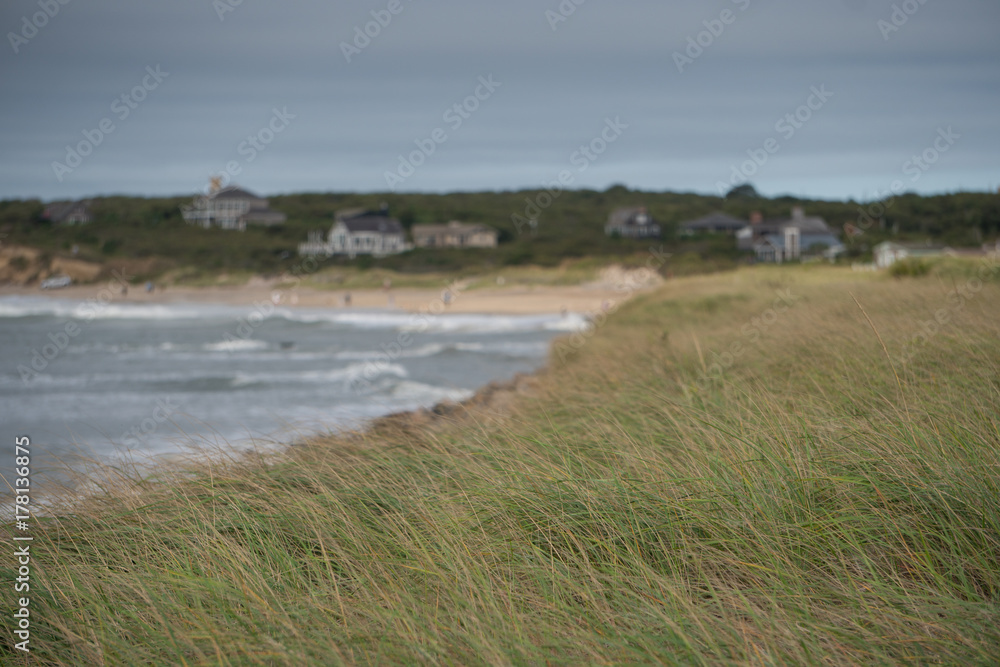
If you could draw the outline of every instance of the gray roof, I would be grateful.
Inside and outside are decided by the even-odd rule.
[[[798,218],[783,218],[766,220],[759,224],[753,226],[756,235],[781,232],[787,227],[798,227],[801,233],[833,233],[823,218],[814,216],[804,217]]]
[[[83,212],[89,214],[89,200],[81,200],[79,201],[58,201],[48,204],[43,211],[43,216],[53,222],[61,222],[78,210]]]
[[[339,220],[338,223],[343,223],[350,233],[365,232],[379,232],[387,234],[404,234],[403,227],[397,219],[391,218],[381,213],[373,212],[369,212],[349,218]]]
[[[262,198],[248,191],[237,186],[230,186],[220,190],[213,194],[209,194],[210,198],[217,199],[255,199],[260,200]]]
[[[735,230],[745,227],[749,224],[748,221],[739,219],[720,212],[714,212],[704,217],[682,223],[682,228],[690,230],[727,228]]]

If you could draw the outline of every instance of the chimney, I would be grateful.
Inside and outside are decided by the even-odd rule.
[[[222,177],[217,175],[211,177],[210,180],[209,194],[213,195],[221,190]]]
[[[786,260],[791,260],[798,259],[800,255],[800,231],[797,227],[792,226],[784,228],[784,251]]]
[[[794,206],[791,211],[793,220],[802,220],[804,217],[804,211],[803,207],[799,206]]]
[[[751,225],[760,225],[763,221],[763,215],[759,210],[751,212],[749,220]]]

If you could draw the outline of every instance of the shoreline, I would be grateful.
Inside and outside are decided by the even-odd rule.
[[[252,280],[245,285],[229,287],[158,287],[148,294],[141,286],[131,287],[125,296],[105,283],[86,285],[75,285],[60,289],[42,290],[36,286],[0,286],[0,298],[10,296],[39,297],[85,301],[95,299],[114,304],[169,304],[180,303],[219,304],[231,306],[251,306],[266,301],[289,307],[348,309],[395,309],[413,313],[441,308],[440,313],[515,315],[559,314],[563,312],[586,313],[596,312],[611,303],[617,303],[637,292],[647,291],[649,286],[625,291],[606,284],[567,286],[519,286],[478,288],[463,291],[459,282],[453,290],[450,303],[444,305],[442,297],[447,288],[406,288],[342,290],[321,290],[313,288],[282,289],[277,281]],[[350,294],[350,304],[345,306],[345,297]]]

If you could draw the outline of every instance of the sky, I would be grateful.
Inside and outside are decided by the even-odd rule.
[[[112,194],[185,195],[203,191],[213,173],[262,195],[301,192],[433,192],[509,190],[550,186],[603,189],[619,183],[634,189],[718,194],[748,180],[764,195],[872,201],[895,189],[925,193],[996,190],[1000,184],[1000,3],[995,0],[453,0],[286,1],[240,0],[6,0],[0,10],[0,197],[52,200]]]

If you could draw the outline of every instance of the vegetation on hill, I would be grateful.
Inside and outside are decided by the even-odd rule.
[[[402,272],[454,271],[528,264],[554,266],[566,259],[601,256],[611,261],[623,260],[648,250],[649,243],[606,237],[603,229],[609,213],[618,206],[645,205],[664,228],[663,246],[668,253],[733,266],[741,259],[730,238],[709,236],[681,239],[677,233],[680,223],[719,210],[746,220],[752,211],[760,211],[767,217],[788,216],[792,206],[802,205],[808,214],[823,216],[838,233],[848,223],[863,234],[847,236],[850,259],[869,257],[874,244],[885,239],[932,239],[957,246],[974,246],[1000,235],[1000,194],[964,193],[931,197],[903,195],[881,204],[733,197],[726,199],[689,193],[639,192],[619,185],[604,191],[578,190],[558,192],[537,191],[430,194],[298,194],[270,197],[271,207],[287,214],[289,222],[277,228],[251,228],[243,233],[188,226],[181,217],[181,206],[190,202],[188,197],[160,198],[108,197],[93,199],[94,222],[65,228],[42,221],[42,203],[35,201],[0,201],[0,234],[3,242],[32,247],[51,254],[68,255],[76,246],[78,259],[108,263],[124,258],[158,260],[150,264],[158,269],[193,267],[206,271],[243,271],[272,274],[293,269],[299,261],[297,247],[312,229],[328,230],[338,209],[357,207],[376,208],[384,202],[407,228],[417,223],[437,223],[455,219],[489,224],[499,229],[501,245],[497,249],[468,251],[420,249],[393,257],[326,260],[329,265],[377,266]],[[538,219],[533,229],[524,221]]]
[[[1000,265],[970,264],[967,280],[944,281],[932,276],[899,279],[826,267],[762,267],[676,280],[627,304],[593,331],[566,338],[553,347],[551,367],[516,393],[498,392],[464,408],[441,406],[435,413],[383,419],[364,433],[315,439],[270,460],[199,461],[190,469],[134,484],[110,471],[98,495],[42,520],[32,545],[32,650],[40,665],[211,664],[252,665],[415,664],[816,664],[996,664],[1000,657],[1000,376]]]

